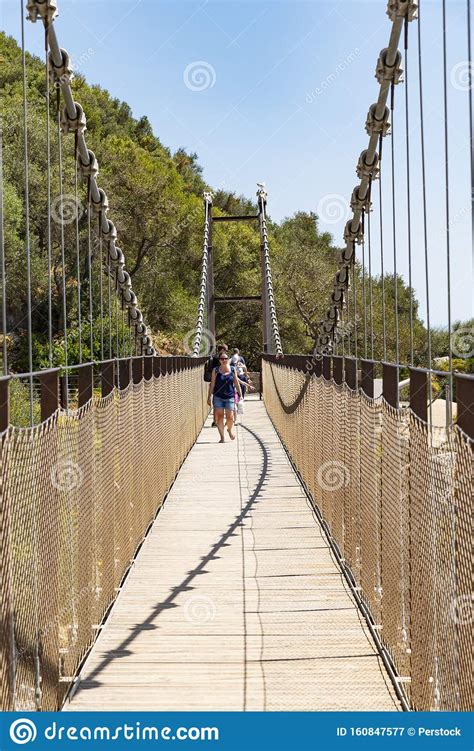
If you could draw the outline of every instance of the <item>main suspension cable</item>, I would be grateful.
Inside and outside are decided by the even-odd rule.
[[[120,294],[129,310],[133,325],[147,355],[155,354],[152,342],[138,305],[136,296],[132,289],[130,274],[125,269],[125,261],[123,252],[116,244],[117,234],[115,226],[112,221],[107,218],[108,200],[104,191],[98,187],[96,179],[99,169],[96,157],[87,147],[84,135],[86,128],[86,118],[82,106],[74,101],[71,84],[72,72],[68,53],[59,46],[53,23],[57,15],[57,0],[27,0],[28,19],[35,23],[39,17],[49,31],[48,35],[51,69],[62,93],[65,105],[61,114],[61,126],[64,133],[77,132],[78,166],[81,176],[89,179],[89,201],[94,211],[101,214],[101,223],[100,230],[107,245],[107,251],[110,256],[112,265],[117,271],[117,280],[116,291]]]
[[[205,216],[204,219],[204,234],[202,258],[200,284],[200,291],[198,305],[198,309],[193,346],[193,356],[200,356],[201,348],[208,298],[208,278],[209,256],[210,229],[212,205],[212,193],[206,191],[203,195]]]
[[[257,198],[259,209],[261,241],[263,270],[264,270],[264,287],[263,291],[264,303],[267,307],[266,318],[269,324],[269,331],[271,339],[271,343],[269,343],[270,351],[279,355],[283,354],[278,324],[274,294],[270,257],[266,214],[267,194],[263,187],[259,187],[257,194]]]
[[[350,276],[349,270],[355,262],[354,242],[361,245],[362,239],[362,228],[361,217],[363,209],[367,209],[369,183],[377,177],[379,166],[379,156],[376,149],[381,138],[387,134],[389,126],[389,110],[386,104],[391,86],[399,83],[401,74],[401,54],[398,50],[398,45],[405,20],[413,21],[417,8],[417,0],[388,0],[387,13],[392,22],[391,32],[388,46],[380,52],[376,69],[376,77],[380,85],[378,101],[369,108],[366,124],[366,130],[369,136],[369,146],[360,155],[356,171],[360,181],[353,191],[351,205],[353,216],[346,224],[344,234],[345,247],[341,255],[340,265],[334,280],[334,287],[326,317],[319,327],[316,348],[319,353],[330,352],[334,341],[334,333],[347,291]]]

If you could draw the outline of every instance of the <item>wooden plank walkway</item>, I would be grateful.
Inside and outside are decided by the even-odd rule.
[[[83,668],[78,687],[65,710],[392,710],[401,708],[370,635],[261,401],[250,399],[236,441],[217,444],[217,431],[207,423],[183,466],[167,500],[143,546],[108,619]]]

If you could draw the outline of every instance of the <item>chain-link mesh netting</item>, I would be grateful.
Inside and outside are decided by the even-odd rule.
[[[84,407],[74,412],[59,410],[46,422],[30,429],[11,427],[1,438],[1,481],[0,524],[1,544],[0,625],[0,705],[2,710],[57,710],[84,655],[96,635],[100,623],[112,601],[135,553],[208,413],[201,367],[196,366],[133,384],[102,398],[95,397]]]
[[[414,710],[472,710],[472,607],[471,538],[473,444],[458,428],[432,431],[407,409],[394,409],[382,399],[369,399],[364,393],[281,364],[263,360],[264,401],[273,422],[323,516],[357,585]]]

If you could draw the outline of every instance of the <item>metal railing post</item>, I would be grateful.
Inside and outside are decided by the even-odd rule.
[[[80,408],[88,403],[92,397],[93,393],[93,389],[94,369],[92,364],[83,365],[78,367],[78,406]]]
[[[0,433],[2,433],[8,428],[9,424],[9,388],[10,376],[0,377]]]
[[[101,387],[102,397],[106,397],[112,392],[114,388],[115,374],[115,361],[111,360],[112,361],[103,362],[101,365]]]
[[[424,422],[427,422],[428,418],[428,374],[426,370],[417,368],[409,368],[410,378],[410,406],[415,415]]]

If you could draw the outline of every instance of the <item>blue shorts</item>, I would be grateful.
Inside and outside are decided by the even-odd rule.
[[[228,399],[224,399],[214,395],[213,398],[213,407],[219,409],[234,410],[235,405],[233,397]]]

